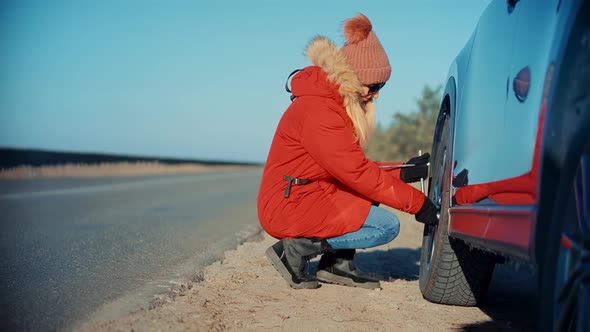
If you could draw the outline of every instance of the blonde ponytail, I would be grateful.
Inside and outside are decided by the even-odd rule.
[[[366,145],[372,133],[374,126],[375,120],[374,101],[361,102],[358,98],[345,97],[344,103],[345,109],[354,127],[355,135],[359,141],[360,146]]]

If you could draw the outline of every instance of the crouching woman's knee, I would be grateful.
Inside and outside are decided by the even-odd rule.
[[[397,216],[393,213],[389,212],[387,216],[384,219],[384,224],[385,234],[386,234],[388,238],[386,239],[388,243],[389,242],[396,238],[398,236],[400,229],[400,222]]]
[[[375,228],[379,229],[382,234],[381,237],[382,237],[380,242],[387,243],[391,241],[396,238],[399,233],[400,229],[400,222],[398,217],[393,213],[389,211],[382,208],[376,207],[372,207],[371,211],[372,223]]]

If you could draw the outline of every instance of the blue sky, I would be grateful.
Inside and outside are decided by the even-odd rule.
[[[395,112],[415,111],[415,101],[425,84],[433,86],[443,83],[450,63],[470,35],[489,0],[411,1],[385,0],[274,1],[268,0],[234,1],[126,0],[16,1],[2,0],[0,7],[0,146],[11,147],[219,160],[264,162],[277,124],[290,100],[284,89],[285,79],[292,70],[310,65],[303,53],[308,41],[315,35],[324,35],[342,46],[341,27],[343,21],[359,12],[368,16],[390,59],[393,72],[377,103],[377,120],[386,126]]]

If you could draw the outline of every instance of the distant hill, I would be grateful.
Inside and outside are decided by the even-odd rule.
[[[95,153],[82,153],[53,151],[30,149],[20,149],[0,147],[0,169],[6,169],[21,166],[54,166],[68,164],[94,164],[124,162],[130,163],[139,162],[155,162],[172,165],[189,163],[194,164],[211,165],[222,165],[226,166],[237,165],[248,165],[257,166],[261,163],[241,162],[233,162],[209,160],[149,157],[109,154]]]

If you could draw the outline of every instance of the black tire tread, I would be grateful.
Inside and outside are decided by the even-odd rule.
[[[485,296],[491,280],[495,264],[494,257],[480,250],[469,247],[466,243],[448,236],[448,221],[442,218],[434,235],[434,242],[435,250],[431,258],[429,270],[421,267],[420,274],[420,288],[425,299],[435,303],[463,306],[477,306]],[[449,121],[448,115],[443,115],[439,120],[442,127],[438,132],[440,136],[433,145],[433,151],[436,151],[435,159],[444,153],[441,147],[445,147],[445,140],[449,134],[446,121]],[[422,246],[421,265],[426,264],[425,260],[427,248],[426,236]],[[450,202],[449,195],[450,188],[444,188],[442,193],[443,201]],[[443,203],[442,210],[449,208]],[[438,165],[436,160],[432,165]],[[444,211],[441,215],[445,215]]]
[[[494,266],[494,259],[489,255],[476,249],[472,249],[460,240],[449,239],[446,235],[443,243],[439,243],[439,248],[443,247],[439,255],[434,255],[431,264],[431,276],[426,288],[423,291],[423,295],[427,300],[437,303],[462,306],[476,306],[484,296],[490,282]]]

